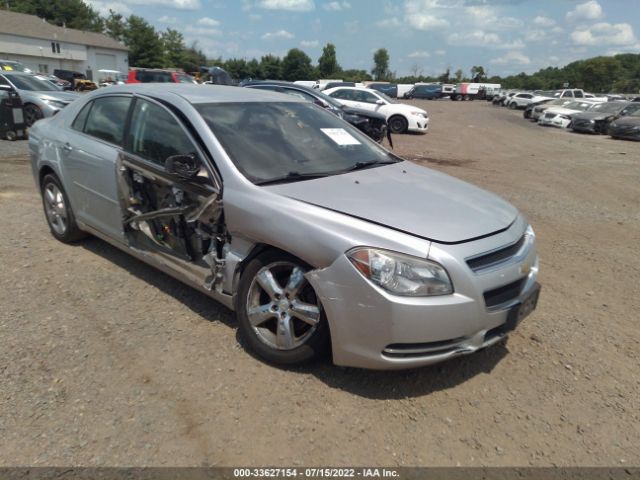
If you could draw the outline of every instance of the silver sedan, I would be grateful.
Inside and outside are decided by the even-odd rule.
[[[395,369],[426,365],[476,351],[499,341],[536,307],[539,290],[537,279],[538,265],[533,228],[513,206],[492,194],[441,173],[401,160],[341,119],[306,101],[276,93],[235,87],[180,85],[119,85],[84,96],[53,118],[35,124],[29,137],[34,178],[42,194],[45,214],[54,238],[71,243],[91,233],[201,291],[236,311],[240,331],[248,348],[267,361],[276,364],[299,364],[330,352],[335,364],[378,369]]]

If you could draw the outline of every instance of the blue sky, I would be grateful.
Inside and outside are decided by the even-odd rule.
[[[258,58],[268,52],[282,57],[292,47],[302,48],[316,63],[326,42],[335,43],[339,62],[343,68],[371,69],[373,52],[381,46],[390,52],[390,68],[399,75],[406,75],[416,69],[425,74],[441,74],[449,65],[452,72],[461,67],[466,74],[473,65],[482,65],[491,74],[507,75],[523,71],[530,73],[547,66],[561,66],[578,59],[624,52],[640,53],[640,0],[298,0],[85,0],[103,13],[111,8],[126,15],[132,13],[142,16],[160,30],[170,27],[181,31],[189,43],[195,40],[209,57]]]

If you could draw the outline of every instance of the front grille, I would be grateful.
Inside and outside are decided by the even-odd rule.
[[[574,119],[573,122],[573,126],[577,128],[587,128],[587,129],[591,128],[593,124],[588,120],[580,119]]]
[[[501,249],[466,260],[468,265],[474,272],[496,265],[505,261],[516,255],[522,247],[525,242],[526,237],[524,234],[517,242]]]
[[[552,113],[547,113],[543,116],[547,119],[553,119],[556,115]]]
[[[506,304],[518,298],[526,281],[526,277],[511,283],[488,291],[484,293],[485,306],[490,309],[491,308]]]

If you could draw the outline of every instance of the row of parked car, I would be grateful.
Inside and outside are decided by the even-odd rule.
[[[524,109],[523,117],[542,126],[548,126],[569,129],[580,133],[603,134],[609,135],[614,138],[640,140],[640,97],[627,97],[620,95],[608,95],[598,96],[585,92],[580,89],[565,89],[556,91],[504,91],[492,99],[493,104],[507,107],[511,109]]]

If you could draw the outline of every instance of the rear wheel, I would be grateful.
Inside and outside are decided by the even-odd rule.
[[[408,123],[406,119],[400,115],[396,115],[391,117],[388,121],[389,128],[393,134],[406,133],[408,127]]]
[[[315,292],[304,276],[309,269],[308,265],[296,258],[283,252],[271,251],[250,261],[243,272],[239,286],[236,307],[240,331],[251,351],[270,363],[282,365],[292,365],[304,363],[316,359],[328,351],[329,341],[329,328],[320,301]]]
[[[52,174],[48,174],[43,177],[41,188],[41,192],[46,219],[52,234],[56,239],[64,243],[70,243],[82,239],[88,235],[79,229],[76,223],[74,215],[65,192],[58,178]]]

